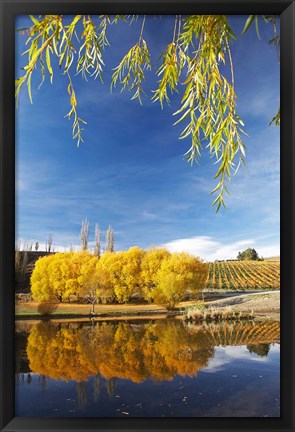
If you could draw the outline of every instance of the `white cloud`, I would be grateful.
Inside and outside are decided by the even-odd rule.
[[[279,256],[280,254],[280,245],[270,245],[268,246],[264,246],[259,249],[259,255],[263,257],[270,257]]]
[[[249,247],[253,244],[254,240],[250,239],[244,240],[229,244],[223,244],[215,240],[208,236],[196,236],[191,238],[180,239],[174,240],[163,245],[165,247],[172,252],[180,252],[184,251],[199,257],[208,261],[213,261],[217,259],[234,259],[242,248]]]
[[[193,255],[201,258],[207,261],[221,260],[226,259],[235,259],[239,252],[249,247],[253,247],[257,248],[256,241],[253,239],[247,239],[235,242],[224,244],[208,236],[194,236],[196,237],[173,240],[164,244],[162,246],[167,248],[170,252],[187,252]],[[279,245],[274,244],[275,245],[262,245],[257,249],[258,254],[264,257],[280,255]]]
[[[201,372],[214,373],[219,370],[221,370],[224,365],[228,364],[237,359],[263,363],[271,362],[271,357],[267,356],[262,357],[255,354],[251,354],[245,346],[229,346],[225,347],[215,347],[215,351],[214,356],[210,361],[208,367]],[[271,347],[271,354],[279,354],[279,347],[275,345]]]

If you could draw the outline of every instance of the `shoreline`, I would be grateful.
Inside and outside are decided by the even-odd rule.
[[[115,305],[96,305],[97,312],[93,315],[89,312],[89,305],[65,304],[59,307],[63,308],[63,312],[56,312],[49,317],[45,317],[35,313],[21,313],[21,310],[26,309],[26,303],[16,305],[15,321],[19,321],[62,320],[85,319],[85,320],[108,319],[135,319],[146,318],[150,316],[165,318],[179,316],[185,317],[185,314],[188,308],[193,307],[197,303],[196,299],[191,301],[181,302],[175,309],[170,311],[153,304],[137,304]],[[280,320],[280,291],[256,293],[245,293],[206,302],[206,309],[213,309],[218,312],[222,311],[226,308],[234,313],[252,313],[254,319],[271,319]],[[31,303],[30,308],[34,310],[37,306],[37,303]],[[76,307],[77,311],[73,312]]]

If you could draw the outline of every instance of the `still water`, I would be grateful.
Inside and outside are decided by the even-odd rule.
[[[16,323],[16,416],[79,417],[280,417],[280,327],[278,322],[255,323],[208,324],[204,325],[188,324],[178,319],[159,319],[147,321],[108,321],[91,323],[71,322],[56,323],[42,322],[36,324]]]

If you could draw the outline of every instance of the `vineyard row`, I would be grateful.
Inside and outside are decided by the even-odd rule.
[[[250,261],[224,261],[220,262],[209,263],[209,274],[206,286],[206,288],[215,289],[248,290],[246,289],[280,289],[280,262]]]

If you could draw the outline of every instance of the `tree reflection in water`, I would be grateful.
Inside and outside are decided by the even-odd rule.
[[[211,324],[203,326],[188,325],[179,320],[170,319],[137,324],[125,322],[97,322],[90,326],[79,323],[69,323],[65,324],[45,322],[41,322],[31,328],[29,334],[27,344],[27,354],[31,371],[54,379],[73,380],[82,383],[87,381],[89,377],[94,376],[94,395],[98,397],[101,386],[101,377],[106,379],[107,392],[111,397],[114,393],[114,378],[128,379],[138,383],[148,379],[156,381],[171,380],[177,375],[194,377],[199,370],[207,366],[214,353],[214,346],[221,345],[247,345],[251,352],[257,352],[255,345],[263,343],[267,344],[279,341],[279,323],[264,323]],[[85,389],[82,384],[79,388],[79,399],[83,405]],[[260,355],[267,354],[267,349],[258,351]]]
[[[134,383],[147,382],[142,386],[138,386],[135,392],[150,388],[155,382],[164,384],[159,389],[174,388],[182,377],[195,377],[199,371],[207,367],[214,356],[216,346],[238,346],[249,351],[249,356],[268,356],[271,343],[280,343],[280,322],[253,323],[255,322],[209,323],[200,325],[171,318],[170,319],[121,321],[65,322],[61,323],[41,322],[37,324],[17,323],[16,329],[16,384],[22,388],[27,382],[33,392],[36,386],[44,393],[40,398],[52,397],[57,388],[66,388],[60,384],[51,382],[51,379],[62,379],[67,385],[70,380],[75,381],[69,388],[74,384],[76,398],[67,400],[69,404],[77,402],[77,408],[85,413],[93,401],[99,401],[100,408],[107,395],[111,399],[105,407],[116,407],[119,390]],[[185,380],[190,386],[193,381]],[[125,383],[119,380],[131,380]],[[127,399],[133,395],[126,394]],[[201,382],[204,375],[200,375]]]
[[[76,325],[64,326],[51,323],[40,323],[32,327],[28,336],[27,353],[29,364],[31,370],[54,379],[73,380],[80,382],[86,381],[90,376],[96,376],[94,393],[99,393],[100,385],[99,376],[104,377],[107,381],[107,390],[110,397],[114,392],[114,383],[113,378],[129,379],[137,383],[149,378],[155,380],[171,380],[176,374],[194,376],[198,370],[207,366],[209,359],[213,356],[214,348],[206,332],[201,329],[197,332],[191,332],[185,324],[175,320],[167,322],[161,320],[155,323],[140,324],[118,323],[97,323],[93,326],[86,326],[80,327]]]

